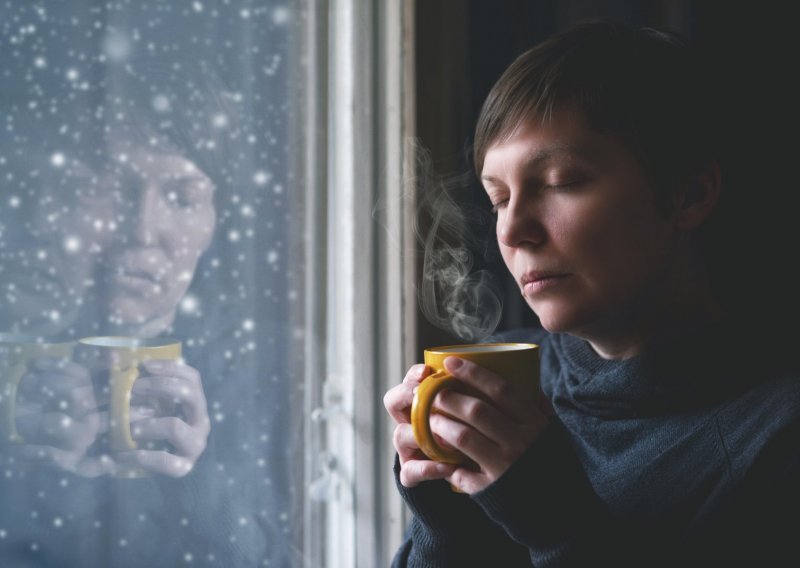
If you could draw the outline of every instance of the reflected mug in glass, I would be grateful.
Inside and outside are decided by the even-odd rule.
[[[106,389],[109,396],[109,449],[113,452],[117,452],[136,449],[138,444],[131,438],[130,422],[130,410],[131,390],[135,381],[140,373],[139,366],[141,362],[149,360],[178,360],[181,356],[181,342],[171,338],[141,338],[121,336],[99,336],[80,339],[76,348],[76,360],[89,369],[94,381],[100,380],[100,389]]]
[[[30,361],[40,357],[53,357],[67,360],[71,358],[74,342],[69,341],[59,342],[48,342],[34,336],[12,333],[0,333],[0,444],[19,443],[25,442],[16,430],[16,409],[17,389]]]
[[[440,462],[458,464],[467,461],[464,455],[456,450],[443,447],[436,441],[430,426],[430,414],[437,411],[433,406],[434,399],[441,390],[447,388],[469,393],[469,389],[461,382],[444,369],[444,360],[451,355],[471,361],[495,373],[501,377],[533,391],[538,397],[539,387],[539,345],[528,343],[486,343],[443,346],[426,349],[424,353],[424,363],[433,369],[434,373],[423,379],[417,389],[412,402],[411,421],[414,436],[421,450],[430,458]]]

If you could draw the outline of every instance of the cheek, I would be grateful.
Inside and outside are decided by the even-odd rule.
[[[642,208],[627,207],[622,206],[595,218],[595,222],[574,228],[573,236],[576,240],[573,245],[583,251],[584,264],[591,267],[595,276],[600,279],[619,280],[631,279],[631,282],[639,281],[644,275],[658,269],[663,262],[668,248],[668,225],[654,213]]]
[[[187,260],[196,261],[208,248],[214,235],[215,217],[213,213],[199,212],[189,217],[176,219],[176,223],[168,229],[169,235],[167,240],[175,256]]]

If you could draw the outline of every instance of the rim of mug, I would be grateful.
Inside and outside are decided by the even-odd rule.
[[[424,349],[426,352],[435,353],[445,353],[449,354],[463,352],[496,352],[523,351],[529,349],[539,349],[539,344],[520,342],[492,342],[488,343],[479,343],[461,344],[443,345]],[[507,347],[507,349],[487,349],[492,347]]]
[[[95,347],[118,348],[138,348],[165,347],[182,343],[177,339],[172,337],[154,338],[144,338],[133,336],[91,336],[77,340],[80,345]]]

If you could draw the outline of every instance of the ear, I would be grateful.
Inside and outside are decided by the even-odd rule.
[[[685,231],[690,231],[700,226],[708,217],[714,209],[719,199],[721,188],[721,177],[719,165],[716,161],[709,161],[685,186],[677,197],[677,223],[679,228]]]

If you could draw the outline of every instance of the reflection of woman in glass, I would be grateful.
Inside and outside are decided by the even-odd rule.
[[[44,176],[26,190],[26,229],[7,267],[6,285],[21,292],[7,311],[18,330],[30,334],[76,338],[94,335],[126,335],[149,338],[169,330],[180,302],[194,276],[198,260],[211,242],[215,221],[214,186],[208,176],[163,135],[151,130],[145,140],[140,124],[135,129],[124,123],[112,126],[106,140],[103,159],[92,162],[65,152],[56,166],[60,176]],[[136,383],[131,404],[135,426],[131,433],[143,443],[137,450],[110,456],[74,439],[91,440],[86,428],[98,428],[97,436],[107,429],[106,402],[84,383],[90,379],[76,364],[54,366],[52,361],[38,361],[20,383],[19,429],[27,444],[10,450],[26,460],[55,464],[86,476],[114,472],[118,465],[134,465],[163,475],[185,476],[204,449],[210,426],[202,384],[197,370],[180,362],[166,361],[150,364]],[[70,428],[43,427],[69,419]],[[152,400],[158,400],[161,412],[154,414]],[[71,404],[54,406],[66,398]]]
[[[1,449],[10,476],[0,482],[0,530],[36,509],[37,519],[0,541],[0,563],[73,566],[173,566],[189,557],[235,566],[253,565],[273,557],[281,565],[288,545],[281,529],[287,515],[285,487],[279,477],[271,487],[261,458],[242,464],[229,458],[242,447],[264,452],[271,436],[280,439],[269,415],[254,415],[248,405],[255,394],[248,390],[256,378],[239,377],[228,385],[224,367],[213,363],[227,356],[205,329],[191,330],[189,337],[176,327],[176,315],[191,310],[193,299],[185,293],[196,276],[198,261],[212,242],[218,213],[215,203],[226,141],[235,136],[235,110],[225,106],[219,90],[201,88],[202,83],[194,77],[195,98],[178,96],[166,118],[152,109],[153,86],[174,85],[180,77],[149,72],[128,76],[118,95],[109,96],[103,119],[94,125],[93,117],[72,117],[67,133],[82,132],[81,145],[42,120],[29,136],[16,135],[13,148],[3,145],[4,168],[21,178],[34,170],[38,173],[14,188],[16,215],[2,214],[5,247],[0,258],[0,278],[4,293],[15,292],[15,301],[0,304],[0,311],[9,331],[33,334],[48,340],[96,335],[174,336],[185,341],[186,364],[171,362],[148,364],[134,386],[131,402],[132,435],[139,445],[137,450],[110,455],[94,444],[108,429],[102,397],[79,364],[48,359],[32,362],[20,385],[17,426],[26,443]],[[147,470],[151,476],[133,480],[115,478],[116,468],[131,465]],[[210,408],[216,411],[217,439],[209,452]],[[258,498],[237,484],[253,489],[252,469],[260,474]],[[244,418],[223,421],[223,409],[235,412]],[[207,401],[209,377],[215,388],[213,406]],[[20,115],[17,124],[37,124]]]

